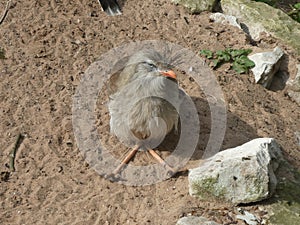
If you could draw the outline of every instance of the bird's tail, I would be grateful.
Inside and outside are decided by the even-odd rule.
[[[108,15],[113,16],[122,14],[120,8],[120,7],[117,2],[117,0],[99,0],[99,2],[101,5],[103,9]]]

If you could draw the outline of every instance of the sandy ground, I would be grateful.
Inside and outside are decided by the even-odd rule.
[[[182,45],[196,53],[202,49],[219,50],[227,47],[236,48],[250,48],[255,51],[268,50],[280,45],[286,54],[281,70],[292,78],[297,74],[295,65],[299,62],[293,50],[271,37],[265,37],[254,46],[242,31],[236,28],[212,23],[208,18],[209,14],[189,15],[182,7],[173,5],[168,0],[150,1],[131,0],[123,2],[123,16],[109,17],[102,12],[97,1],[28,0],[22,2],[14,1],[7,17],[0,27],[0,46],[6,50],[6,60],[0,60],[0,100],[1,104],[0,119],[0,170],[1,174],[0,189],[0,224],[7,224],[147,224],[174,224],[182,216],[190,214],[202,215],[222,224],[244,224],[235,220],[236,208],[232,205],[219,202],[204,202],[189,196],[188,189],[187,173],[183,173],[162,182],[148,186],[134,187],[111,182],[100,176],[86,163],[75,141],[72,124],[72,102],[74,94],[86,69],[103,54],[113,48],[132,41],[143,40],[165,40]],[[295,166],[300,168],[300,156],[295,133],[300,126],[299,106],[288,97],[285,89],[272,91],[255,84],[252,75],[239,75],[229,70],[226,64],[214,72],[225,96],[228,117],[225,137],[221,149],[234,147],[257,137],[275,137],[283,148],[285,157]],[[209,108],[196,87],[192,79],[180,77],[179,81],[185,90],[190,93],[195,101],[203,127],[195,154],[187,165],[190,169],[199,163],[210,132]],[[109,117],[104,103],[98,116],[99,130],[105,138],[110,139],[108,123]],[[15,163],[16,172],[9,172],[9,155],[20,133],[26,136],[17,151]],[[244,208],[257,215],[262,213],[255,204]],[[0,0],[0,9],[5,7],[6,1]],[[142,154],[138,154],[136,161],[142,158]],[[172,136],[168,143],[172,143]]]

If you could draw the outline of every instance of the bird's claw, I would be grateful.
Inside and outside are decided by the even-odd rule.
[[[171,177],[177,173],[177,170],[171,167],[166,163],[163,165],[167,172],[167,175]]]
[[[104,175],[104,178],[110,180],[108,181],[114,182],[119,181],[121,177],[120,178],[120,174],[116,173],[118,174],[115,173],[112,173]]]

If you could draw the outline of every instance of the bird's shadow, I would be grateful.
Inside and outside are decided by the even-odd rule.
[[[223,141],[218,139],[218,142],[221,141],[221,146],[219,150],[220,151],[238,146],[253,139],[258,137],[258,136],[255,130],[238,116],[228,111],[227,110],[226,115],[227,121],[226,119],[225,134]],[[207,151],[207,147],[210,138],[214,138],[212,132],[212,122],[211,109],[209,104],[207,100],[203,98],[197,97],[191,97],[194,103],[198,113],[199,122],[200,126],[200,132],[197,145],[190,159],[193,160],[197,160],[202,159],[205,151]],[[173,129],[165,138],[163,142],[158,147],[159,150],[168,149],[171,153],[175,149],[179,141],[180,137],[180,132],[177,132]],[[180,122],[178,130],[180,131]],[[186,154],[182,153],[183,157]],[[180,151],[178,157],[181,155]]]

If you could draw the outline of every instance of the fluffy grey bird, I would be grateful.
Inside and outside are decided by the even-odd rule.
[[[129,162],[138,150],[143,151],[147,151],[167,169],[169,173],[176,173],[153,149],[159,145],[164,138],[174,127],[177,128],[178,120],[178,115],[177,110],[179,106],[179,88],[177,82],[175,73],[171,70],[165,58],[157,52],[153,50],[144,50],[136,53],[130,58],[124,69],[117,78],[112,81],[110,85],[110,100],[108,105],[110,116],[110,124],[111,132],[117,136],[120,141],[133,148],[113,173],[113,175],[118,174],[125,164]]]
[[[108,15],[113,16],[122,14],[120,8],[120,7],[117,2],[117,0],[99,0],[99,2],[101,5],[103,9]]]

